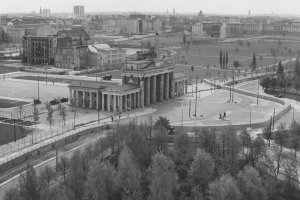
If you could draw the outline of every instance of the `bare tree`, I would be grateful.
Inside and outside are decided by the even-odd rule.
[[[33,118],[35,122],[36,125],[39,119],[39,112],[36,104],[33,104]]]
[[[56,100],[58,104],[57,105],[57,110],[59,110],[59,112],[62,108],[61,99],[60,101],[61,98],[60,97],[56,97],[55,100]]]
[[[159,200],[174,199],[174,191],[177,187],[177,182],[178,178],[175,170],[175,166],[173,161],[169,158],[163,154],[157,153],[152,158],[152,163],[149,169],[149,170],[151,174],[150,193],[149,200]]]
[[[275,52],[277,51],[273,48],[270,49],[271,56],[275,57],[274,58],[274,63],[276,63],[277,52]]]
[[[40,197],[38,181],[35,170],[34,169],[32,166],[28,166],[26,172],[20,176],[20,181],[19,185],[20,195],[22,199],[39,199]]]
[[[243,199],[248,200],[256,199],[265,200],[267,199],[267,196],[262,183],[261,178],[258,171],[254,168],[250,166],[246,166],[242,171],[241,170],[237,176],[237,182],[241,192],[242,193],[244,197]]]
[[[269,149],[265,157],[265,163],[267,166],[269,170],[270,174],[271,175],[276,179],[277,179],[280,171],[279,171],[281,167],[282,159],[282,151],[280,147],[278,146],[273,146],[275,147],[271,147],[271,149]]]
[[[53,122],[53,114],[54,112],[52,108],[50,103],[48,102],[46,102],[47,116],[47,121],[49,122],[50,128],[51,130],[51,126]]]
[[[285,157],[286,157],[283,164],[283,168],[285,180],[288,183],[288,187],[297,186],[298,184],[297,166],[297,161],[298,160],[294,159],[294,156],[292,152],[288,153],[287,153]]]
[[[234,178],[229,175],[223,175],[218,179],[214,180],[211,184],[210,182],[208,190],[209,198],[211,200],[228,200],[226,199],[235,200],[240,200],[242,199],[242,195],[240,191]]]
[[[4,200],[21,200],[21,198],[19,194],[19,188],[17,187],[13,187],[9,189],[5,192]]]
[[[67,116],[68,115],[66,111],[66,107],[62,106],[60,110],[60,116],[61,116],[64,123],[65,126],[66,115]]]
[[[65,182],[67,171],[69,168],[70,162],[69,164],[69,159],[65,157],[61,157],[60,162],[58,165],[58,171],[62,173],[64,180],[64,184]]]
[[[56,174],[53,168],[49,166],[47,166],[41,171],[40,176],[40,180],[43,182],[48,184],[49,185],[52,180],[54,180]]]
[[[142,198],[141,177],[142,175],[137,164],[135,162],[133,155],[131,151],[125,147],[122,151],[119,157],[118,164],[118,177],[119,183],[122,188],[122,193],[123,199],[125,199],[138,200]]]
[[[266,140],[268,140],[268,147],[270,147],[270,142],[272,139],[272,132],[271,128],[272,126],[272,122],[269,123],[267,127],[263,128],[263,135]]]
[[[75,98],[70,97],[70,107],[74,108],[72,110],[72,111],[76,110],[74,109],[76,106],[76,102]]]
[[[192,179],[193,179],[193,183],[194,187],[197,186],[201,186],[202,192],[204,192],[207,187],[209,182],[211,181],[213,177],[213,173],[215,168],[215,164],[213,159],[211,157],[206,151],[199,149],[194,157],[194,160],[191,165],[189,173]]]
[[[22,106],[21,104],[17,106],[17,110],[19,114],[19,117],[17,118],[21,119],[22,118],[22,114],[24,110],[23,104]]]

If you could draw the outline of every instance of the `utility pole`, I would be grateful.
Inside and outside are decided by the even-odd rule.
[[[76,96],[75,94],[74,103],[74,111],[73,122],[74,124],[73,129],[75,129],[75,124],[76,110],[76,106],[77,102],[76,104],[77,98],[76,100]],[[78,92],[78,91],[77,90],[77,92]]]
[[[39,93],[39,76],[37,76],[38,82],[38,100],[40,100]]]
[[[275,108],[274,106],[273,117],[273,122],[272,120],[273,129],[274,131],[274,127],[275,115]]]
[[[193,96],[193,91],[194,93],[193,84],[191,80],[192,90],[192,98]]]
[[[293,108],[293,128],[295,131],[295,124],[294,111],[294,106]]]
[[[58,171],[58,149],[56,145],[56,171]],[[56,144],[57,145],[57,144]]]
[[[234,70],[232,68],[233,78],[233,84],[232,97],[232,102],[234,102],[234,86],[235,82],[234,77]]]
[[[114,140],[114,126],[113,129],[113,133],[112,138],[113,136],[112,141],[112,153],[113,155],[115,151],[114,150],[114,145],[115,147]]]
[[[257,107],[258,105],[258,101],[259,91],[260,79],[259,79],[258,83],[258,87],[257,92],[258,90],[257,95]]]
[[[215,80],[215,75],[214,77],[214,92],[216,87]]]
[[[15,119],[13,119],[14,131],[14,137],[15,143],[17,139],[15,125]]]
[[[191,100],[190,98],[189,105],[189,116],[190,118],[191,108]]]
[[[149,148],[150,160],[152,156],[152,115],[151,113],[150,120],[151,120],[150,123],[150,135],[149,133],[150,137]]]
[[[252,121],[252,117],[251,108],[249,106],[250,114],[250,129],[251,127]]]
[[[181,126],[183,126],[183,104],[180,106],[182,107],[182,111],[181,122]]]
[[[97,105],[98,107],[97,111],[98,109],[98,124],[100,121],[100,109],[99,105]]]
[[[197,100],[198,86],[198,77],[197,75],[196,82],[196,92],[195,105],[195,113],[194,115],[196,118],[197,114]]]
[[[46,68],[46,85],[47,83],[47,66]]]
[[[231,84],[228,86],[230,87],[229,90],[229,96],[230,94],[229,103],[231,100]]]

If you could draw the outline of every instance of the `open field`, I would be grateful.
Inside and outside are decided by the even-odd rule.
[[[29,100],[33,100],[34,98],[38,99],[38,85],[37,83],[16,81],[6,80],[5,81],[1,80],[0,81],[0,96],[25,99]],[[48,83],[48,85],[44,84],[40,84],[39,86],[40,100],[44,102],[45,101],[52,100],[57,97],[68,97],[69,95],[69,91],[68,87],[64,86],[55,85]]]
[[[54,82],[55,83],[72,83],[73,80],[71,79],[58,78],[48,77],[47,78],[44,76],[40,76],[39,78],[36,76],[19,76],[17,77],[13,77],[16,79],[30,80],[33,81],[46,81],[50,84]]]
[[[15,136],[18,139],[25,137],[31,132],[30,130],[25,128],[25,129],[22,133],[22,131],[21,127],[17,125],[14,128],[14,125],[10,124],[5,124],[0,122],[0,145],[2,145],[11,142],[15,140]],[[15,132],[16,134],[16,135],[14,134]]]
[[[2,74],[14,72],[19,71],[19,68],[18,67],[14,67],[0,66],[0,74]]]
[[[16,106],[28,104],[28,102],[19,101],[6,99],[0,99],[0,108],[7,108],[16,107]]]
[[[278,46],[277,42],[271,41],[251,41],[249,47],[245,44],[239,46],[238,42],[226,43],[215,43],[207,44],[191,45],[188,50],[182,49],[178,50],[178,54],[174,56],[174,61],[177,63],[185,59],[188,64],[199,66],[203,66],[212,65],[219,66],[219,55],[221,50],[228,53],[228,68],[231,68],[234,60],[239,60],[243,67],[248,67],[252,61],[253,52],[256,56],[257,66],[262,66],[272,64],[281,60],[286,59],[290,56],[295,56],[300,48],[299,47],[299,42],[282,42],[281,47]],[[274,58],[270,53],[270,49],[275,49],[279,51],[278,55]],[[291,54],[288,53],[289,49],[291,49]],[[262,56],[262,58],[259,57]]]

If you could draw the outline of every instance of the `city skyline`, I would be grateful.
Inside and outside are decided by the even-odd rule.
[[[50,1],[43,0],[39,1],[35,0],[27,0],[25,6],[23,0],[15,0],[10,2],[6,2],[1,5],[0,12],[1,14],[8,13],[30,13],[34,11],[38,13],[40,8],[40,7],[50,9],[52,13],[73,13],[73,5],[84,5],[86,13],[101,12],[167,12],[172,13],[174,8],[176,13],[196,13],[202,10],[204,14],[222,14],[247,15],[250,9],[252,15],[269,14],[299,15],[298,8],[300,4],[297,0],[286,0],[284,4],[270,0],[251,0],[253,1],[245,0],[230,0],[224,1],[216,0],[212,0],[208,2],[201,0],[191,0],[187,1],[177,0],[169,0],[163,1],[153,0],[150,2],[146,1],[149,5],[145,6],[145,0],[111,0],[106,2],[102,2],[94,0],[82,1],[84,0],[72,0],[60,1],[56,0]]]

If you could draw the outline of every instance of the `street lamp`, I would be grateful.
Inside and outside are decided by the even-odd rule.
[[[251,105],[248,106],[250,113],[250,129],[251,127]]]
[[[181,126],[183,126],[183,103],[181,104],[182,110],[181,122]]]
[[[97,111],[98,109],[98,124],[100,121],[100,109],[99,105],[97,105],[98,107]]]
[[[46,67],[46,85],[47,83],[47,65]]]
[[[260,83],[260,79],[258,80],[258,84],[257,97],[257,105],[258,107],[258,103],[259,89]]]
[[[76,106],[77,102],[75,101],[77,101],[76,96],[76,94],[74,100],[74,104],[73,111],[74,109],[73,123],[73,129],[75,129],[75,124],[76,110]],[[78,92],[78,91],[77,90],[77,92]]]
[[[40,100],[39,93],[39,76],[37,76],[38,86],[38,100]]]

